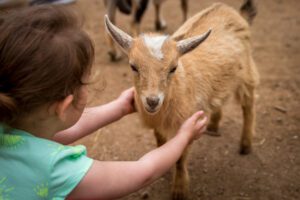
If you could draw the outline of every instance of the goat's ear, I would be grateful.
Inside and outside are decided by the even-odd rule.
[[[211,29],[209,29],[206,33],[201,35],[192,37],[190,38],[184,39],[178,42],[177,43],[177,48],[178,52],[182,55],[194,49],[195,48],[204,41],[205,41],[210,34],[211,33]]]
[[[124,32],[120,29],[116,27],[116,26],[112,24],[107,15],[105,15],[105,24],[106,30],[114,40],[115,42],[119,44],[123,51],[127,54],[132,44],[133,39],[132,38],[132,37],[128,35],[128,34]]]

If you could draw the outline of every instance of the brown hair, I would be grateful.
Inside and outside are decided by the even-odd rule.
[[[76,94],[79,88],[84,84],[82,78],[90,71],[94,58],[94,47],[89,37],[81,28],[80,24],[74,14],[65,8],[49,6],[36,6],[38,7],[26,8],[6,15],[0,21],[0,122],[9,123],[16,119],[17,116],[31,111],[39,106],[61,100],[70,94]]]

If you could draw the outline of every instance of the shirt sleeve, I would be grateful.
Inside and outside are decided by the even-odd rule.
[[[85,175],[93,163],[93,159],[86,157],[86,147],[82,145],[71,147],[73,146],[64,146],[57,152],[52,161],[52,166],[50,174],[50,193],[53,198],[62,199],[66,198],[69,194],[79,183]]]

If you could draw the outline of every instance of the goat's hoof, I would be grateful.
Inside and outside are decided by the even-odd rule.
[[[109,51],[108,54],[110,57],[111,62],[116,62],[121,60],[122,58],[123,57],[119,54],[114,52]]]
[[[240,154],[242,155],[246,155],[250,153],[251,153],[252,149],[251,146],[241,146],[240,150]]]
[[[218,137],[222,135],[218,132],[218,126],[215,126],[215,124],[209,124],[206,131],[205,130],[205,134],[216,137]]]
[[[167,25],[165,21],[157,21],[155,24],[156,31],[162,31],[166,29],[167,27]]]
[[[184,186],[180,184],[176,185],[174,185],[172,192],[172,200],[188,200],[188,189]]]
[[[172,200],[188,200],[188,198],[187,194],[181,191],[177,190],[178,191],[173,191],[172,196]]]

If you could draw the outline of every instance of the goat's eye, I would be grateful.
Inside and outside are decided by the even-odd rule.
[[[172,69],[168,72],[170,73],[174,73],[176,71],[177,67],[178,66],[171,68]]]
[[[138,72],[138,70],[136,66],[132,64],[130,64],[130,66],[132,70],[132,71],[137,72]]]

